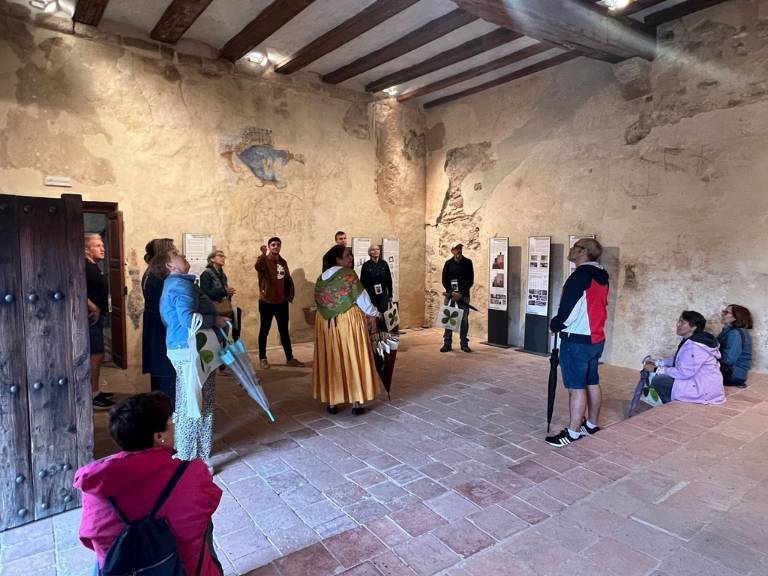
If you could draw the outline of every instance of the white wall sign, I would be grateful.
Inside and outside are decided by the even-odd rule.
[[[211,235],[199,233],[184,233],[182,239],[182,249],[190,265],[190,269],[189,273],[198,276],[204,271],[207,265],[207,258],[213,249],[213,240]]]
[[[573,247],[577,241],[583,238],[588,238],[595,239],[597,235],[591,234],[593,235],[569,235],[569,249]],[[572,274],[576,267],[572,262],[568,261],[568,275]]]
[[[384,238],[382,245],[382,257],[388,264],[392,276],[393,288],[393,302],[399,302],[399,262],[400,258],[399,243],[399,239],[390,239]]]
[[[354,268],[359,277],[361,273],[362,264],[370,259],[368,252],[371,245],[371,238],[352,238],[352,250],[354,261]]]
[[[550,258],[551,236],[528,237],[528,269],[526,299],[526,314],[547,316],[548,312],[550,268]]]
[[[498,310],[507,310],[508,252],[509,238],[489,238],[489,290],[488,308]]]

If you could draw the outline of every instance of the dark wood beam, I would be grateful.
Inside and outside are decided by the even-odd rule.
[[[408,34],[383,47],[323,76],[323,81],[328,83],[335,84],[342,82],[394,59],[422,46],[478,19],[476,16],[470,15],[458,9],[431,21]]]
[[[366,91],[375,92],[404,82],[416,78],[510,42],[523,37],[519,33],[500,28],[489,33],[466,42],[454,48],[430,58],[418,64],[385,76],[366,85]]]
[[[636,13],[651,7],[665,1],[666,0],[636,0],[624,9],[615,13],[620,15],[629,16]]]
[[[98,26],[109,0],[78,0],[72,19],[77,22],[93,26]]]
[[[212,0],[173,0],[161,17],[153,29],[150,35],[152,39],[157,41],[171,44],[175,44],[204,11],[211,4]]]
[[[586,56],[612,62],[638,56],[650,60],[655,57],[656,38],[654,33],[642,24],[625,18],[608,16],[603,8],[595,5],[594,0],[513,0],[453,0],[459,7],[488,21],[519,32],[542,41],[548,41],[569,49],[576,49]]]
[[[482,65],[438,81],[431,84],[408,91],[398,96],[397,101],[402,102],[431,93],[473,78],[494,70],[507,66],[551,49],[553,45],[546,43],[537,43],[505,56]]]
[[[290,74],[304,67],[359,36],[407,8],[417,3],[420,0],[376,0],[375,2],[363,10],[305,46],[286,60],[275,67],[275,71],[286,74]]]
[[[649,25],[656,26],[688,15],[701,10],[721,3],[726,0],[690,0],[653,13],[646,16],[644,22]]]
[[[537,63],[509,74],[471,88],[452,94],[430,101],[424,104],[424,108],[430,108],[453,101],[512,81],[556,65],[569,61],[583,55],[574,51],[572,52],[566,52],[552,58]]]
[[[260,44],[297,15],[315,0],[275,0],[237,34],[226,43],[220,52],[220,56],[233,62],[241,58],[247,53]]]

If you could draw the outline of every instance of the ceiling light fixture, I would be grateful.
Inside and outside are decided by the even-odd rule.
[[[251,52],[246,55],[246,59],[250,62],[255,63],[261,66],[267,66],[269,62],[268,56],[263,53],[259,52]]]
[[[398,90],[395,86],[387,88],[382,91],[391,97],[397,96],[396,95],[398,94]]]
[[[57,2],[54,0],[30,0],[29,5],[39,10],[49,13],[56,11],[57,7]]]
[[[633,0],[603,0],[603,4],[611,11],[616,11],[625,9]]]

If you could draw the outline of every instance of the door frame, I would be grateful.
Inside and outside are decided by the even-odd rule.
[[[118,202],[93,201],[82,201],[82,213],[89,213],[102,214],[108,219],[109,215],[119,211]],[[125,284],[125,261],[121,262],[121,282],[122,290],[114,291],[110,284],[110,293],[114,302],[115,295],[119,293],[121,302],[119,304],[121,329],[125,332],[127,325],[126,300],[127,300],[127,288]],[[115,355],[113,353],[113,361],[118,367],[123,369],[127,368],[127,341],[124,333],[122,340],[124,348],[118,356],[123,361],[119,362],[114,362]],[[114,246],[110,245],[110,255],[116,253],[125,255],[125,251],[124,238],[121,232],[118,239],[118,246]],[[113,335],[112,341],[113,347],[116,340]],[[113,331],[115,327],[114,321],[112,327]],[[109,314],[112,315],[112,309]]]

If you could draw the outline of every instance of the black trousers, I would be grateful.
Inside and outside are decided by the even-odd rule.
[[[280,337],[280,341],[288,361],[293,358],[292,349],[289,332],[289,304],[287,301],[280,304],[273,304],[262,301],[259,301],[260,327],[258,341],[260,359],[266,359],[266,351],[267,339],[272,323],[273,318],[276,318]]]
[[[171,400],[173,406],[175,406],[176,384],[176,376],[157,376],[151,375],[151,391],[160,391],[167,395]]]

